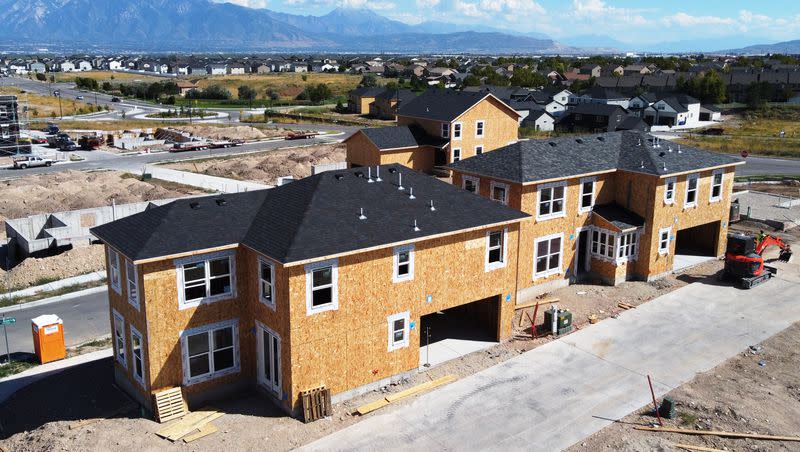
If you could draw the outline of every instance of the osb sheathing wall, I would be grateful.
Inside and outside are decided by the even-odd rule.
[[[500,296],[500,339],[510,338],[513,313],[517,259],[518,224],[508,226],[506,267],[489,271],[485,270],[487,230],[473,231],[416,243],[414,253],[414,280],[393,283],[393,247],[338,258],[338,309],[309,315],[306,306],[306,274],[303,264],[289,267],[291,341],[292,399],[296,401],[300,391],[324,385],[336,394],[417,368],[419,364],[420,316],[494,296]],[[409,347],[388,352],[388,316],[408,311],[415,328],[410,330]]]
[[[431,147],[427,146],[388,151],[380,151],[364,134],[359,132],[353,135],[347,142],[347,162],[350,167],[356,166],[371,166],[392,164],[397,163],[418,171],[429,171],[434,167],[435,155],[435,149]]]
[[[361,132],[357,132],[346,141],[346,160],[349,166],[357,165],[358,166],[375,166],[380,164],[380,150]]]
[[[114,365],[117,369],[119,374],[124,375],[130,387],[134,389],[144,402],[150,400],[148,379],[149,375],[149,353],[145,353],[143,360],[143,366],[145,370],[145,389],[139,382],[133,378],[133,369],[131,341],[131,325],[143,335],[143,349],[147,350],[150,333],[148,329],[144,304],[140,293],[139,310],[128,301],[128,297],[126,257],[117,251],[119,256],[121,289],[120,295],[113,289],[109,277],[107,284],[109,303],[109,314],[110,330],[114,352]],[[117,360],[117,347],[114,335],[114,325],[113,310],[117,311],[125,319],[125,358],[127,368],[122,366]],[[142,274],[140,268],[138,278],[140,292],[142,287]],[[106,246],[106,269],[109,269],[108,254],[109,246]]]

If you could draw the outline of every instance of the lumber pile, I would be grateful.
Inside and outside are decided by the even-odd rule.
[[[156,433],[159,436],[174,442],[181,440],[188,443],[217,432],[219,430],[211,422],[223,416],[225,414],[211,407],[206,407],[200,410],[188,413],[180,419],[175,421]]]
[[[333,414],[330,391],[323,386],[301,392],[301,397],[304,416],[304,422],[307,423],[327,417]]]
[[[634,309],[636,306],[621,302],[619,304],[618,302],[618,307],[622,308],[624,310]]]
[[[779,436],[759,434],[706,430],[695,430],[661,427],[653,427],[637,426],[633,429],[653,432],[676,433],[690,435],[705,435],[732,438],[743,438],[764,440],[785,441],[800,442],[800,436]]]
[[[384,398],[366,404],[358,407],[356,411],[359,415],[363,415],[384,407],[399,400],[431,390],[435,388],[456,381],[458,376],[450,374],[443,377],[420,384],[400,392],[388,395]]]

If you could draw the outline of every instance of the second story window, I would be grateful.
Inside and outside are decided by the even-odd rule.
[[[675,201],[675,194],[676,178],[673,177],[665,179],[664,198],[664,202],[667,204],[673,204]]]
[[[410,280],[414,279],[414,246],[411,245],[396,247],[394,251],[394,264],[393,281],[398,282]]]
[[[179,297],[180,308],[184,309],[198,306],[200,304],[235,297],[235,263],[234,256],[229,253],[221,255],[217,254],[209,256],[179,261],[178,271],[180,292]]]
[[[460,139],[462,136],[462,124],[460,123],[454,123],[453,126],[453,139]]]
[[[108,247],[108,279],[113,290],[119,294],[121,294],[121,278],[120,261],[119,254],[115,251]]]
[[[566,186],[565,182],[550,184],[541,185],[538,191],[538,200],[537,219],[542,220],[565,216],[564,203],[566,195]]]
[[[136,270],[136,266],[129,260],[126,259],[126,279],[128,299],[129,303],[135,307],[138,311],[140,304],[139,305],[138,285],[138,274]]]
[[[467,176],[463,176],[462,184],[462,188],[470,192],[474,193],[478,193],[479,189],[479,179]]]
[[[441,134],[442,138],[450,138],[450,124],[448,123],[442,123],[441,126]]]
[[[499,231],[492,231],[487,234],[486,253],[486,272],[497,268],[505,267],[506,254],[505,239],[506,229]]]
[[[484,135],[485,121],[481,120],[480,120],[476,122],[476,137],[483,137]]]
[[[274,309],[275,307],[275,269],[273,265],[265,260],[259,258],[259,280],[260,278],[259,291],[260,301]]]
[[[697,206],[698,174],[692,174],[687,176],[686,183],[686,189],[684,206],[688,207]]]
[[[584,178],[580,180],[581,187],[580,200],[579,211],[584,212],[592,210],[594,204],[595,182],[595,178]]]
[[[715,170],[712,174],[711,181],[710,202],[715,202],[721,200],[723,180],[723,172],[720,170]]]
[[[306,265],[306,289],[307,315],[325,311],[338,309],[338,263],[336,259],[327,261]]]
[[[509,188],[507,184],[500,183],[492,181],[491,186],[491,199],[504,204],[508,204],[508,190]]]

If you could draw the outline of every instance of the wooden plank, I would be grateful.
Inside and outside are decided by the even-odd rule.
[[[217,412],[205,418],[194,423],[189,425],[185,425],[184,428],[180,429],[176,431],[172,434],[166,438],[174,442],[180,439],[190,433],[201,428],[212,421],[221,417],[225,414],[223,413]]]
[[[789,441],[800,442],[800,437],[796,436],[778,436],[758,434],[741,433],[720,431],[712,431],[680,429],[676,428],[635,426],[633,429],[647,431],[673,433],[677,433],[691,435],[705,435],[735,438],[745,438],[766,440]]]
[[[725,452],[724,450],[705,447],[685,444],[679,444],[677,443],[672,446],[692,451],[711,452]]]
[[[384,398],[359,406],[356,411],[360,415],[364,415],[381,408],[389,405],[389,402]]]
[[[523,309],[534,306],[542,304],[548,304],[557,303],[561,299],[552,297],[553,298],[547,298],[526,303],[517,305],[515,306],[515,310]]]
[[[183,442],[187,443],[191,442],[217,432],[218,432],[218,428],[214,424],[208,423],[200,427],[198,431],[187,436],[183,437]]]
[[[452,374],[444,377],[421,384],[397,393],[386,396],[386,400],[389,402],[394,402],[403,398],[427,391],[440,386],[456,381],[458,377]]]
[[[170,439],[178,435],[176,439],[178,439],[194,430],[205,423],[209,422],[209,418],[215,418],[219,417],[223,414],[212,408],[207,408],[202,410],[191,412],[189,413],[181,419],[171,424],[157,432],[157,435]]]

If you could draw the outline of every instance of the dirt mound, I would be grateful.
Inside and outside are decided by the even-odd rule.
[[[242,126],[220,127],[201,125],[195,125],[191,126],[176,126],[175,129],[192,134],[196,136],[213,140],[258,140],[284,136],[290,131],[282,128],[262,129],[249,126]]]
[[[104,250],[102,244],[83,247],[78,247],[54,256],[43,258],[28,258],[7,272],[0,268],[0,292],[8,290],[15,290],[48,282],[84,274],[105,269]]]
[[[194,172],[208,175],[260,182],[273,185],[279,176],[291,176],[296,179],[309,176],[312,172],[312,166],[340,162],[345,160],[345,148],[341,145],[321,145],[246,155],[233,158],[212,159],[195,162],[184,162],[167,165],[167,167],[178,170]]]

